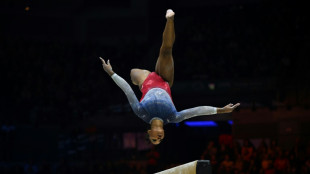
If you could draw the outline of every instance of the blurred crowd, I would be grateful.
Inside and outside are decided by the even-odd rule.
[[[259,143],[255,144],[250,139],[237,140],[230,138],[230,141],[213,140],[207,141],[205,148],[200,148],[192,151],[200,151],[201,156],[197,155],[195,159],[209,160],[212,168],[212,173],[217,174],[306,174],[310,172],[310,141],[297,137],[295,143],[291,148],[287,149],[282,148],[275,139],[261,139]],[[0,172],[4,174],[67,174],[74,173],[81,174],[85,173],[92,174],[116,174],[120,173],[137,174],[145,174],[157,172],[183,164],[179,162],[168,162],[163,159],[163,151],[157,147],[153,147],[148,151],[122,150],[122,154],[117,158],[104,159],[104,155],[100,158],[95,159],[91,158],[84,160],[87,158],[60,158],[58,162],[38,161],[29,160],[25,162],[14,163],[0,163]],[[178,157],[182,160],[182,155]]]
[[[242,174],[290,174],[297,173],[302,174],[309,173],[310,167],[310,146],[309,141],[302,142],[300,138],[296,138],[294,146],[289,149],[284,149],[278,144],[276,140],[267,140],[270,142],[268,144],[265,140],[261,140],[261,142],[255,146],[253,144],[250,140],[246,139],[238,142],[234,142],[234,144],[226,145],[223,143],[219,143],[211,141],[207,146],[201,157],[203,159],[209,159],[213,168],[212,168],[214,173],[225,174],[231,174],[235,173]]]

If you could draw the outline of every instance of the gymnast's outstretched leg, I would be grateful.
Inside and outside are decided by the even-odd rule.
[[[162,43],[160,50],[159,56],[157,60],[155,68],[155,72],[160,76],[167,82],[168,82],[170,87],[172,86],[174,78],[174,64],[172,54],[172,48],[175,40],[174,23],[174,13],[173,11],[169,9],[166,13],[166,19],[167,19],[165,27],[163,34]],[[149,130],[147,130],[148,135],[150,140],[152,144],[156,144],[155,145],[160,143],[164,137],[163,121],[158,119],[155,119],[151,121],[151,126]]]
[[[174,63],[172,54],[172,50],[175,39],[174,22],[174,17],[175,13],[170,9],[166,11],[166,19],[167,19],[165,27],[163,34],[162,43],[160,50],[159,56],[157,60],[155,68],[155,72],[159,75],[166,81],[168,82],[170,87],[172,87],[174,78]]]

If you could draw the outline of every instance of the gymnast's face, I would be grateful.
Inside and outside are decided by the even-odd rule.
[[[150,140],[152,144],[156,145],[161,144],[159,143],[163,140],[164,136],[164,129],[161,127],[152,127],[149,131],[148,129],[149,139]]]

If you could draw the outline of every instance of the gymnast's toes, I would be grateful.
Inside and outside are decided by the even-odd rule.
[[[173,11],[174,10],[168,9],[166,13],[166,18],[169,19],[173,19],[175,14]]]

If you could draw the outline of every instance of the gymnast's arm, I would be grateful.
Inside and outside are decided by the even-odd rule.
[[[233,104],[229,104],[221,108],[214,107],[210,106],[201,106],[188,109],[184,110],[181,111],[177,113],[175,120],[172,122],[177,123],[187,119],[198,116],[207,115],[219,114],[224,113],[229,113],[233,111],[234,109],[240,105],[240,103],[238,103],[234,105]]]
[[[117,74],[113,72],[112,67],[108,59],[107,64],[100,56],[101,62],[102,60],[103,69],[110,75],[113,80],[123,91],[127,97],[128,100],[131,107],[137,116],[143,119],[144,117],[142,116],[146,115],[146,111],[142,108],[140,103],[137,98],[129,84],[121,77],[117,75]]]

